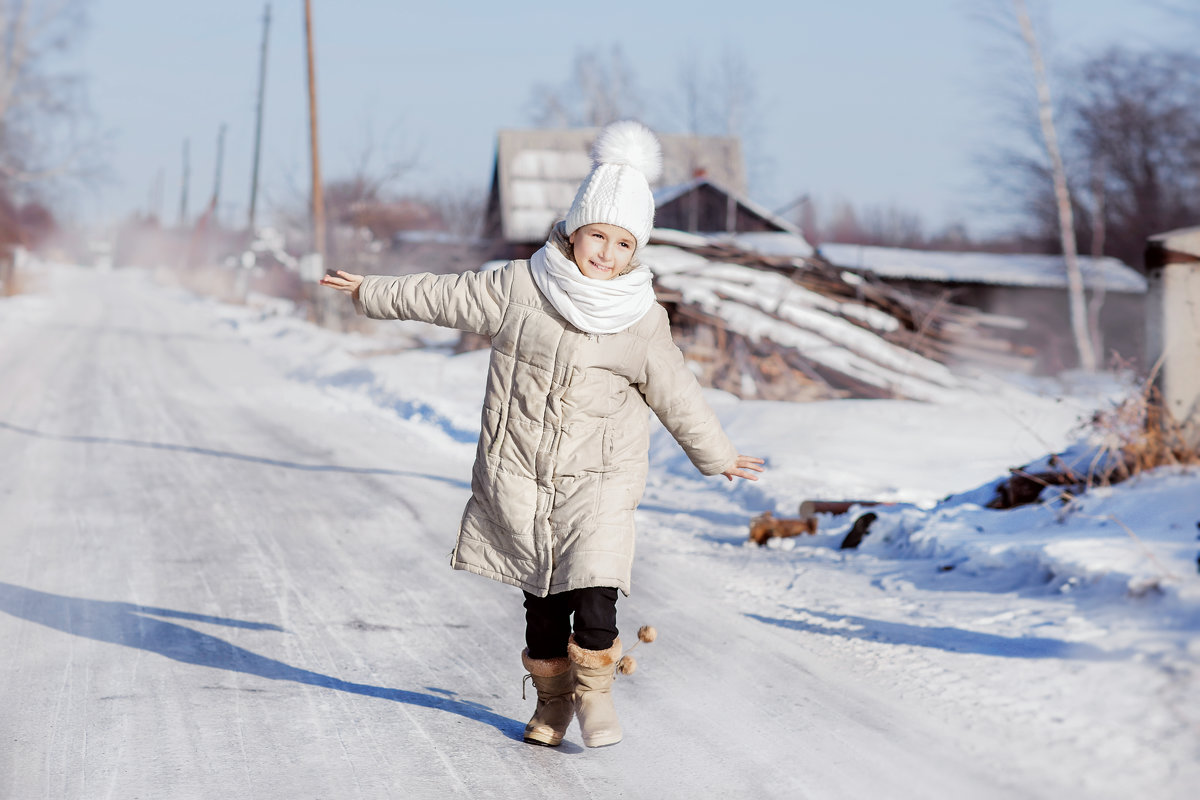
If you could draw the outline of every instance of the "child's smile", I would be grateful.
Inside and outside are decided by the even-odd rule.
[[[624,272],[631,261],[636,245],[636,240],[628,231],[618,226],[602,223],[594,223],[583,226],[571,234],[570,238],[575,262],[584,276],[598,280],[608,280]]]

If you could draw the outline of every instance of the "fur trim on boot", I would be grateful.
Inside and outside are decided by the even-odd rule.
[[[578,646],[572,636],[568,644],[568,656],[571,662],[574,681],[575,715],[578,719],[584,744],[589,747],[598,747],[615,744],[621,741],[622,733],[612,700],[611,689],[615,676],[616,666],[622,655],[622,646],[619,638],[606,650],[588,650]]]
[[[560,745],[574,714],[574,678],[571,671],[571,663],[568,658],[536,659],[530,657],[526,648],[521,654],[522,662],[537,691],[537,704],[533,716],[524,729],[524,742],[548,746]]]

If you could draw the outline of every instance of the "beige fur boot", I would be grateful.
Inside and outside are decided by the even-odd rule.
[[[615,744],[621,741],[622,733],[612,700],[611,691],[617,664],[622,654],[622,646],[619,638],[606,650],[588,650],[578,646],[572,636],[568,644],[568,656],[571,662],[574,676],[575,700],[575,710],[579,723],[584,744],[589,747],[598,747]]]
[[[525,648],[522,652],[522,661],[537,691],[537,703],[534,714],[524,730],[524,742],[555,747],[560,744],[572,719],[574,712],[573,698],[574,684],[570,661],[566,658],[548,659],[532,659]]]

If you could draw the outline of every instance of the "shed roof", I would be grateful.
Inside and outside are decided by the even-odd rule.
[[[599,128],[549,130],[502,130],[498,133],[496,158],[487,211],[487,230],[511,242],[535,242],[544,238],[552,224],[563,217],[570,206],[579,185],[591,169],[590,150]],[[664,163],[660,185],[674,185],[686,182],[700,171],[713,176],[739,194],[744,193],[746,182],[740,144],[737,138],[660,134]]]
[[[679,184],[666,185],[654,191],[654,199],[656,207],[661,207],[678,199],[706,185],[722,194],[730,197],[752,214],[764,220],[779,231],[803,238],[802,234],[796,226],[762,206],[752,201],[736,190],[723,184],[705,173]]]
[[[955,283],[961,283],[1065,289],[1067,285],[1065,259],[1059,255],[1014,254],[926,251],[897,248],[832,243],[819,245],[818,251],[833,264],[844,268],[867,270],[883,278]],[[1081,256],[1079,260],[1085,288],[1136,294],[1145,293],[1147,285],[1143,275],[1117,259],[1109,257],[1098,258]]]
[[[1177,229],[1149,237],[1152,241],[1177,253],[1200,257],[1200,226]]]

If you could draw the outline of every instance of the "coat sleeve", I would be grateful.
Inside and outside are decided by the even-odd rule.
[[[704,399],[701,388],[695,376],[687,366],[681,352],[672,338],[664,312],[662,320],[649,344],[641,382],[638,387],[652,410],[679,444],[697,469],[704,475],[717,475],[736,467],[738,452],[723,429],[715,413]]]
[[[357,311],[374,319],[416,320],[492,337],[498,331],[506,308],[511,287],[511,270],[504,268],[484,272],[471,271],[460,274],[441,274],[423,273],[397,277],[383,276],[367,276],[360,285],[355,303]]]

